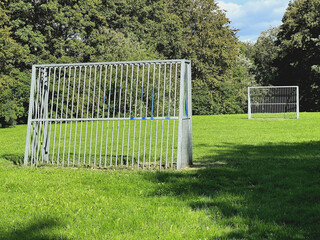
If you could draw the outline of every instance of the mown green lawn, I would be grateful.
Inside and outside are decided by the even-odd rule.
[[[194,167],[181,171],[164,171],[100,170],[80,168],[42,167],[36,168],[16,165],[24,154],[26,126],[22,125],[7,129],[0,129],[0,239],[320,239],[320,113],[301,113],[299,120],[247,120],[245,115],[197,116],[193,118],[193,139]]]

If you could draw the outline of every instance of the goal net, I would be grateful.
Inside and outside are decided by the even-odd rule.
[[[299,90],[298,86],[263,86],[259,87],[248,87],[248,119],[255,118],[299,118]]]

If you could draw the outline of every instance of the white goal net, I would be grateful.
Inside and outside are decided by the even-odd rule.
[[[299,118],[299,90],[298,86],[263,86],[259,87],[248,87],[248,119],[255,118]]]

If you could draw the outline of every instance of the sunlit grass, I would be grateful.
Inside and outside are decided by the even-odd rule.
[[[29,161],[29,165],[52,164],[59,166],[86,166],[95,167],[124,166],[133,168],[142,167],[159,169],[160,164],[164,168],[176,168],[178,134],[178,120],[140,120],[130,121],[116,120],[114,121],[87,121],[62,123],[58,122],[51,122],[47,124],[48,134],[48,141],[45,136],[43,123],[35,123],[32,125]],[[47,146],[48,155],[44,157],[44,146]]]
[[[24,153],[26,125],[0,130],[0,239],[220,239],[318,239],[320,235],[320,117],[319,113],[302,113],[300,119],[284,120],[247,120],[247,115],[195,116],[193,120],[194,167],[181,171],[142,171],[122,170],[118,171],[77,168],[47,167],[34,168],[15,165]]]

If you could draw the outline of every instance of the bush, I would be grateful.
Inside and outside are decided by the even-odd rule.
[[[7,127],[12,126],[16,124],[17,116],[16,114],[17,110],[17,106],[13,100],[9,100],[3,103],[0,103],[0,127]]]

